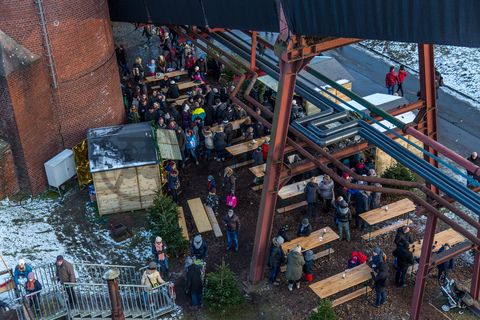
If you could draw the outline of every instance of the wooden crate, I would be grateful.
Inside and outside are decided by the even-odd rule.
[[[161,190],[161,182],[160,173],[158,165],[147,165],[145,166],[119,169],[115,170],[94,173],[92,174],[96,192],[96,196],[99,213],[101,215],[137,210],[149,208],[152,204],[157,192]]]

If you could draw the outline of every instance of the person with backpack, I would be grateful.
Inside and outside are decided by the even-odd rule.
[[[340,195],[337,199],[334,205],[335,206],[335,210],[336,224],[338,225],[339,235],[339,239],[342,240],[343,236],[343,232],[344,230],[347,242],[350,242],[350,228],[349,223],[351,220],[351,213],[348,205],[346,201]]]
[[[409,249],[409,243],[403,240],[402,240],[397,244],[397,248],[393,251],[393,255],[396,259],[396,265],[395,284],[399,287],[406,287],[406,277],[409,266],[413,265],[415,261],[412,253]]]
[[[273,238],[269,256],[268,261],[268,265],[270,268],[270,272],[269,279],[271,284],[275,285],[279,285],[277,278],[280,271],[281,266],[285,260],[285,256],[281,247],[284,242],[284,238],[280,236],[276,236],[278,237]]]

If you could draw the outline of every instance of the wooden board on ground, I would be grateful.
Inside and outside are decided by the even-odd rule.
[[[267,164],[262,164],[249,168],[249,170],[258,178],[260,178],[264,176],[265,175],[266,165]]]
[[[307,205],[307,203],[306,201],[302,201],[297,203],[296,203],[280,208],[276,209],[277,213],[284,213]]]
[[[209,219],[213,229],[213,231],[216,237],[222,237],[223,235],[220,227],[217,221],[217,219],[214,213],[212,208],[204,205],[204,207],[207,213],[207,215]]]
[[[405,220],[401,220],[383,228],[368,233],[361,236],[363,240],[368,241],[378,236],[385,234],[389,232],[394,231],[403,226],[412,224],[412,221],[409,219]]]
[[[303,251],[313,249],[320,246],[327,244],[335,240],[339,239],[339,236],[329,227],[325,227],[311,233],[308,237],[299,237],[283,244],[282,243],[282,248],[285,253],[294,248],[295,246],[300,245]],[[320,241],[320,236],[322,238]]]
[[[198,86],[202,85],[202,83],[199,83],[191,81],[185,81],[187,82],[182,82],[178,83],[178,86],[179,90],[185,90]]]
[[[342,291],[367,281],[371,279],[371,275],[372,269],[365,263],[356,267],[349,269],[325,279],[317,282],[309,286],[321,299],[323,299]],[[343,278],[343,273],[345,273],[345,278]]]
[[[179,216],[179,224],[182,230],[182,234],[185,239],[188,240],[189,240],[189,236],[184,213],[182,206],[177,207],[177,208]]]
[[[162,159],[178,160],[182,160],[182,158],[177,139],[176,132],[172,130],[162,129],[156,129],[157,140],[157,144]]]
[[[287,185],[283,187],[279,190],[278,195],[281,199],[287,199],[304,193],[304,191],[306,184],[311,180],[309,179],[302,181],[288,185]],[[316,177],[316,183],[320,183],[323,179],[323,175],[321,175]]]
[[[361,288],[357,290],[338,298],[332,301],[332,307],[335,307],[349,301],[366,294],[372,291],[372,288],[368,286],[363,287],[365,288]]]
[[[450,229],[445,230],[438,233],[434,236],[433,252],[437,251],[447,242],[451,247],[461,242],[465,241],[465,237],[459,233],[454,230],[450,228]],[[418,241],[417,241],[410,245],[410,250],[416,258],[420,257],[423,243],[423,239]]]
[[[329,255],[334,253],[336,251],[333,249],[329,248],[314,254],[313,259],[314,261],[326,256],[330,256]],[[282,265],[284,266],[281,266],[281,271],[282,273],[286,271],[286,265]]]
[[[234,130],[240,129],[240,125],[244,123],[246,121],[248,117],[245,118],[236,120],[230,122],[232,125]],[[222,128],[224,127],[223,124],[218,124],[220,125],[213,126],[209,129],[213,132],[216,132],[220,130],[220,128]]]
[[[169,77],[170,78],[175,78],[179,76],[186,75],[188,74],[188,71],[184,70],[177,70],[163,74],[160,75],[160,77],[152,76],[145,77],[145,83],[147,84],[163,80],[165,75]]]
[[[267,137],[269,137],[270,136],[266,136],[257,139],[238,144],[228,147],[226,149],[231,155],[235,156],[251,151],[255,150],[257,147],[262,145]]]
[[[370,225],[374,225],[381,222],[400,216],[413,211],[416,209],[415,204],[409,199],[406,198],[401,200],[373,210],[368,211],[359,215],[364,220]],[[388,207],[388,210],[385,209]]]
[[[242,162],[233,164],[229,166],[230,168],[234,169],[249,165],[250,164],[251,164],[255,161],[251,160],[249,160]]]
[[[212,230],[212,227],[202,202],[200,198],[193,198],[195,199],[186,200],[188,204],[196,225],[199,233],[210,231]]]

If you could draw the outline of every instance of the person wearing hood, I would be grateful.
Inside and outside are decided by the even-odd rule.
[[[40,282],[35,278],[35,274],[33,272],[29,272],[28,275],[28,280],[25,284],[25,289],[26,295],[30,295],[27,299],[29,300],[30,307],[34,310],[34,316],[39,319],[41,314],[40,305],[40,291],[42,290],[42,286]]]
[[[16,285],[19,286],[20,279],[23,279],[22,283],[27,280],[28,274],[33,271],[31,266],[27,264],[26,263],[24,259],[19,259],[18,263],[15,268],[14,271],[13,275],[13,279]]]
[[[232,168],[230,167],[226,167],[224,171],[224,177],[222,187],[228,192],[226,193],[231,193],[235,194],[236,184],[236,177]]]
[[[398,246],[402,241],[406,243],[411,244],[413,243],[413,239],[411,234],[410,231],[410,227],[408,226],[404,226],[397,229],[394,241],[394,243]]]
[[[168,276],[169,270],[168,266],[167,245],[160,236],[155,237],[155,241],[152,246],[152,253],[154,256],[161,271],[164,276]]]
[[[382,249],[379,247],[375,247],[373,250],[371,259],[370,264],[373,269],[377,268],[380,264],[385,263],[386,263],[386,256]]]
[[[406,277],[409,266],[413,265],[415,261],[412,253],[409,249],[409,243],[403,240],[401,240],[398,244],[396,249],[392,253],[396,260],[397,261],[396,265],[395,284],[399,287],[406,287]]]
[[[215,215],[216,216],[218,216],[219,198],[217,194],[216,193],[216,188],[212,188],[207,192],[209,192],[206,198],[205,205],[206,206],[211,208]]]
[[[374,282],[374,289],[376,293],[376,299],[374,307],[379,308],[386,300],[386,295],[385,291],[386,283],[388,275],[388,266],[386,262],[383,258],[384,254],[382,250],[378,247],[376,247],[373,252],[374,256],[372,258],[372,263],[375,257],[381,257],[377,259],[376,264],[372,264],[372,268],[374,269],[371,273],[372,278]]]
[[[238,252],[238,246],[239,248],[238,239],[238,234],[240,227],[240,221],[238,217],[234,212],[233,209],[229,209],[227,214],[224,219],[224,223],[226,231],[227,243],[227,251],[230,251],[232,247],[232,242],[234,243],[235,247],[235,252]]]
[[[216,153],[216,157],[215,155],[214,160],[221,161],[225,161],[225,159],[226,137],[222,127],[220,127],[218,131],[214,134],[213,140],[214,146]]]
[[[313,280],[313,272],[314,258],[314,254],[312,250],[308,250],[304,253],[304,257],[305,263],[303,267],[303,272],[305,276],[305,280],[309,282],[311,284]]]
[[[348,205],[346,201],[340,195],[335,202],[336,222],[338,226],[339,232],[339,239],[342,240],[343,236],[343,232],[345,229],[345,234],[347,242],[350,242],[350,230],[349,223],[351,219],[351,213]]]
[[[309,222],[308,218],[304,218],[298,229],[297,234],[298,237],[306,237],[310,235],[312,231],[312,227],[310,223]]]
[[[208,247],[206,241],[204,241],[201,235],[197,234],[193,239],[191,248],[192,256],[196,257],[197,259],[204,260],[208,255]]]
[[[319,188],[315,177],[312,177],[305,187],[304,189],[305,199],[307,203],[307,215],[311,217],[315,216],[316,214],[316,205],[318,198],[319,192]]]
[[[191,303],[192,307],[196,307],[197,308],[201,307],[202,301],[203,284],[202,277],[202,272],[200,266],[194,263],[191,257],[187,257],[186,262],[185,260],[185,265],[187,269],[186,276],[185,293],[191,297]]]
[[[322,180],[319,184],[319,193],[321,197],[323,200],[323,207],[326,213],[330,212],[332,202],[334,197],[334,183],[330,176],[325,174]]]
[[[298,244],[296,247],[291,250],[288,254],[287,259],[286,274],[286,278],[288,281],[288,287],[289,291],[292,291],[295,285],[298,290],[300,287],[300,280],[303,274],[303,267],[305,264],[305,260],[301,252],[301,248]]]
[[[273,285],[278,285],[279,283],[277,279],[280,269],[281,265],[285,262],[285,256],[281,247],[284,242],[283,237],[279,236],[273,238],[269,256],[268,261],[268,265],[270,268],[270,273],[269,277],[270,283],[275,284]]]
[[[169,86],[167,93],[167,96],[171,99],[176,99],[180,97],[179,87],[178,86],[174,80],[171,80]]]

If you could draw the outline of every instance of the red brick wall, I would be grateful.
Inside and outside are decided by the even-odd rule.
[[[43,0],[58,84],[56,91],[51,86],[51,80],[39,22],[36,5],[30,0],[2,0],[0,14],[0,29],[24,47],[41,57],[35,64],[9,76],[6,82],[7,89],[0,86],[9,97],[11,108],[5,111],[9,114],[8,124],[0,125],[0,133],[11,143],[20,182],[21,188],[36,193],[41,192],[46,185],[43,163],[64,148],[69,148],[84,139],[89,128],[112,125],[122,123],[124,119],[123,105],[107,5],[107,1],[89,0]]]
[[[19,192],[19,186],[17,178],[13,155],[9,145],[1,140],[0,141],[0,199],[13,195]]]

